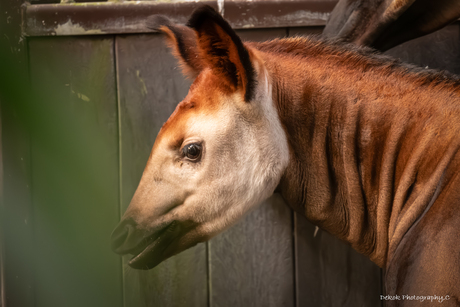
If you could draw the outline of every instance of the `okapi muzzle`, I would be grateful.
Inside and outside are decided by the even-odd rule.
[[[129,263],[132,268],[139,269],[149,269],[154,267],[170,256],[167,252],[166,248],[168,247],[169,243],[178,233],[179,228],[175,222],[164,225],[159,225],[152,229],[141,229],[134,219],[130,218],[124,218],[113,232],[112,237],[112,247],[113,251],[119,254],[130,254],[135,255]]]

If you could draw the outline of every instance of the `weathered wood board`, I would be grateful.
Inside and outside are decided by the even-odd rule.
[[[381,306],[380,296],[381,286],[381,270],[366,257],[356,252],[348,245],[313,225],[300,215],[296,214],[295,225],[297,284],[297,292],[298,306],[328,307],[355,306]]]
[[[85,37],[77,38],[32,39],[29,43],[30,57],[30,73],[35,99],[30,103],[32,144],[32,162],[33,220],[24,223],[33,223],[34,234],[35,296],[35,307],[122,306],[122,292],[120,259],[111,252],[109,242],[111,231],[119,219],[118,158],[118,142],[116,89],[113,47],[113,37]]]
[[[150,35],[120,36],[116,38],[117,62],[117,74],[119,90],[121,167],[121,183],[122,213],[126,210],[138,184],[155,139],[162,125],[166,121],[177,105],[187,94],[191,82],[183,77],[177,61],[173,57],[166,45],[165,38],[159,34]],[[150,306],[175,306],[179,307],[196,306],[206,306],[208,298],[207,283],[206,244],[203,243],[167,260],[155,268],[149,271],[142,271],[130,269],[126,263],[130,258],[125,256],[124,263],[124,283],[125,307]]]

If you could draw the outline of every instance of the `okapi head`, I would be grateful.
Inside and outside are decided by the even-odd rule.
[[[226,21],[212,7],[204,6],[194,12],[187,26],[176,25],[163,16],[155,16],[150,20],[149,27],[166,33],[175,56],[179,59],[186,73],[196,77],[187,95],[160,130],[155,142],[139,185],[127,210],[112,236],[112,248],[117,253],[135,255],[128,264],[135,269],[151,269],[166,259],[199,243],[207,240],[231,226],[247,212],[266,199],[274,192],[287,165],[289,153],[285,133],[278,118],[278,114],[272,101],[270,83],[262,61],[255,50],[245,46]]]

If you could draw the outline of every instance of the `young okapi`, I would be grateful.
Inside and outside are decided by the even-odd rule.
[[[175,55],[181,62],[186,72],[195,78],[189,92],[159,132],[138,188],[127,211],[112,236],[113,251],[134,256],[128,265],[138,269],[151,269],[166,259],[214,236],[230,226],[273,193],[278,192],[293,209],[320,227],[350,244],[381,267],[386,268],[386,292],[390,295],[428,295],[449,296],[446,306],[460,305],[460,154],[460,80],[444,74],[404,65],[367,49],[304,38],[279,39],[262,43],[243,43],[225,20],[209,6],[203,6],[194,12],[187,26],[176,25],[163,16],[152,17],[150,27],[166,33]]]

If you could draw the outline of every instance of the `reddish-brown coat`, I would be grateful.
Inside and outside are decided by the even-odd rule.
[[[158,146],[162,143],[162,138],[168,138],[174,141],[168,142],[174,144],[177,148],[181,145],[184,138],[184,132],[187,131],[186,126],[191,117],[198,116],[198,114],[202,114],[211,115],[212,113],[217,111],[219,99],[216,99],[217,96],[227,94],[233,91],[226,82],[222,82],[222,79],[215,75],[209,68],[205,70],[195,80],[191,86],[188,94],[181,103],[178,104],[175,110],[164,124],[158,135],[154,146]],[[152,153],[154,152],[155,147],[153,148]]]
[[[458,79],[438,73],[400,64],[391,59],[373,53],[369,50],[351,50],[351,46],[333,45],[304,38],[298,38],[248,45],[259,50],[273,81],[273,96],[288,138],[291,154],[290,163],[278,189],[290,206],[327,231],[349,243],[358,251],[368,256],[380,266],[387,268],[387,292],[392,293],[425,295],[432,294],[458,296],[458,285],[460,281],[460,246],[454,243],[460,236],[460,216],[458,212],[460,201],[460,123],[460,91]],[[430,287],[438,292],[428,291]]]

